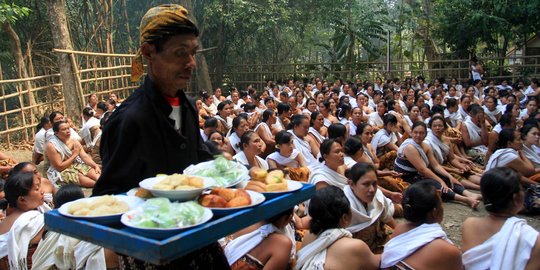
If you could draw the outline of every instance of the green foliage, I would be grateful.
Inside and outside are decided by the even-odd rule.
[[[29,8],[16,5],[17,4],[9,4],[4,1],[0,3],[0,23],[5,23],[14,24],[16,21],[29,15],[31,10]]]

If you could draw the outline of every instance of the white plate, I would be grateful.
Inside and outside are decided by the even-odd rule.
[[[264,202],[266,197],[262,194],[254,191],[248,190],[245,191],[250,195],[252,204],[245,206],[230,208],[221,208],[207,207],[217,216],[222,216],[234,213],[238,211],[256,206]]]
[[[140,227],[136,226],[131,223],[131,219],[142,211],[141,207],[127,212],[121,216],[121,222],[132,230],[144,236],[152,238],[161,239],[167,238],[177,234],[185,230],[205,223],[210,220],[214,216],[211,210],[207,208],[204,208],[203,216],[199,222],[195,224],[181,227],[169,228],[150,228]]]
[[[228,161],[234,163],[234,167],[242,171],[237,179],[231,181],[224,185],[221,185],[219,180],[214,179],[217,187],[233,187],[237,185],[243,181],[248,181],[250,178],[249,174],[249,170],[242,164],[235,161]],[[212,160],[193,165],[191,165],[184,170],[184,174],[194,175],[198,175],[197,172],[211,168],[215,167],[214,162],[216,161]]]
[[[303,187],[302,183],[297,181],[289,180],[284,180],[287,181],[288,188],[289,189],[285,191],[265,192],[261,192],[265,197],[266,199],[270,199],[281,195],[299,190]],[[240,186],[244,189],[248,182],[242,182]]]
[[[202,191],[216,185],[213,179],[206,177],[201,177],[204,181],[204,188],[196,188],[184,190],[165,190],[153,189],[153,186],[168,176],[158,176],[154,177],[148,178],[140,182],[139,186],[149,191],[156,197],[164,197],[169,199],[183,202],[184,201],[188,201],[194,199],[202,193]]]
[[[68,213],[69,206],[77,202],[84,201],[89,203],[95,200],[100,197],[91,197],[89,198],[84,198],[63,204],[58,210],[61,215],[72,218],[88,220],[100,224],[110,224],[115,223],[119,221],[121,216],[124,212],[115,214],[99,216],[78,216]],[[128,203],[129,210],[133,210],[140,204],[144,202],[141,198],[131,196],[119,195],[114,195],[115,199]]]

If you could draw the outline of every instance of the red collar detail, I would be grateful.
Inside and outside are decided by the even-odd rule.
[[[180,101],[179,97],[172,97],[164,96],[168,103],[172,106],[180,106]]]

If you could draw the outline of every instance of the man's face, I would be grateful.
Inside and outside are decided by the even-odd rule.
[[[186,87],[193,71],[196,67],[195,54],[198,48],[198,44],[197,37],[192,34],[183,34],[171,37],[163,46],[162,51],[157,52],[155,46],[145,43],[142,48],[143,54],[148,61],[150,68],[149,72],[155,82],[159,85],[160,91],[166,94],[175,95],[177,91]]]

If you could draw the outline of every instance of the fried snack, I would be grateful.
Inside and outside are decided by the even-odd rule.
[[[249,174],[252,180],[262,182],[264,182],[267,176],[267,171],[264,169],[257,167],[253,167],[249,170]]]
[[[249,181],[247,185],[245,187],[246,190],[250,190],[258,192],[266,192],[266,184],[258,181]]]
[[[135,196],[139,197],[140,198],[151,198],[154,196],[150,193],[151,192],[147,190],[142,188],[138,188],[135,194]]]
[[[231,189],[221,188],[216,188],[211,191],[211,194],[219,195],[227,201],[229,201],[236,197],[236,193],[235,190]]]
[[[218,195],[212,194],[206,194],[208,195],[204,195],[199,199],[199,203],[203,206],[206,207],[221,208],[225,208],[227,203],[227,201],[223,198]]]
[[[237,189],[235,193],[235,198],[242,197],[246,198],[249,202],[248,204],[251,204],[251,198],[248,192],[243,189]]]
[[[266,187],[267,192],[288,191],[288,186],[287,182],[283,181],[285,182],[273,184],[268,184]]]
[[[270,172],[267,175],[265,180],[266,184],[275,184],[284,182],[284,175],[283,171],[279,170],[274,170]]]
[[[246,206],[251,204],[251,201],[249,197],[247,198],[243,196],[239,196],[234,198],[228,202],[227,201],[226,207],[229,208],[237,207]]]
[[[203,188],[204,186],[204,179],[196,176],[189,176],[188,179],[188,185],[194,187],[199,188]]]

